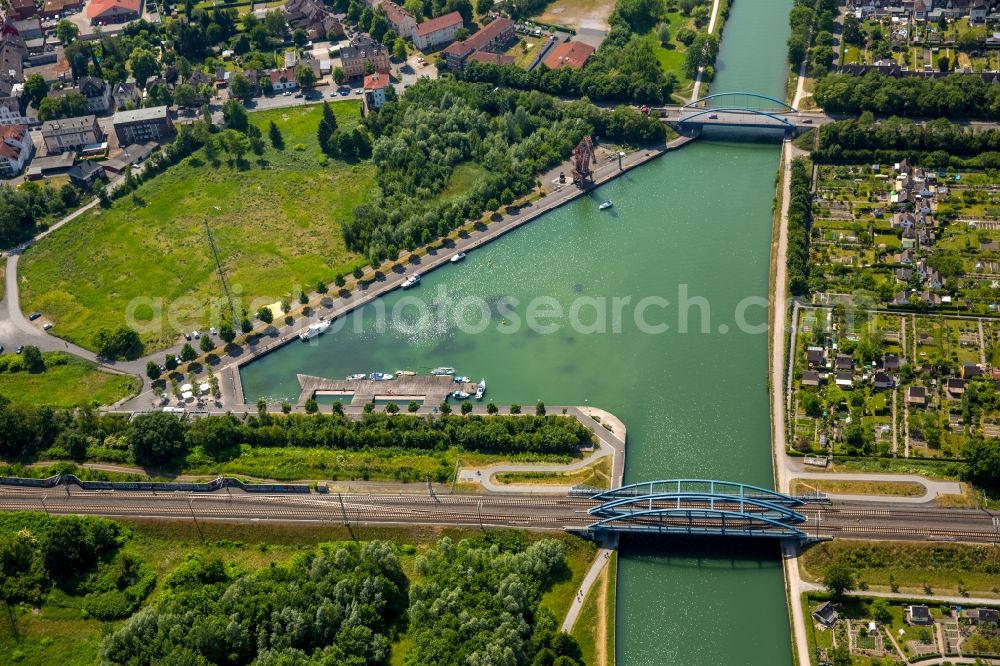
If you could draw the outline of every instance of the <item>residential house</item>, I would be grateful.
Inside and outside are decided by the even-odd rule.
[[[122,174],[129,165],[137,166],[149,156],[153,152],[159,148],[158,144],[154,142],[149,142],[142,144],[131,144],[126,147],[117,155],[108,159],[101,163],[105,170],[117,174]]]
[[[837,371],[853,371],[854,365],[853,357],[849,355],[839,354],[836,358],[834,364],[834,369]]]
[[[458,31],[464,27],[464,22],[460,13],[456,11],[436,18],[424,21],[417,25],[413,34],[413,41],[416,48],[425,51],[438,45],[452,41]]]
[[[443,52],[449,69],[461,69],[466,61],[473,53],[480,51],[500,53],[514,38],[515,32],[514,22],[504,17],[498,17],[465,40],[452,43]]]
[[[977,608],[973,609],[964,609],[961,611],[960,618],[967,621],[972,625],[985,624],[1000,625],[1000,611],[992,608]]]
[[[35,157],[28,166],[25,175],[28,180],[35,180],[60,174],[66,173],[73,165],[76,154],[70,150],[59,154],[54,154],[44,157]]]
[[[381,8],[385,14],[388,21],[393,27],[397,34],[405,39],[409,38],[412,39],[417,23],[412,14],[404,8],[391,0],[382,0],[381,4]]]
[[[922,406],[926,405],[927,401],[927,392],[925,387],[919,386],[910,386],[907,392],[906,401],[908,404]]]
[[[24,124],[35,121],[21,114],[20,101],[20,93],[14,93],[11,86],[0,81],[0,126]]]
[[[551,69],[556,69],[562,67],[571,67],[577,69],[582,68],[596,50],[593,46],[572,40],[556,45],[550,52],[543,61],[546,66]]]
[[[285,16],[287,22],[294,28],[304,30],[310,39],[338,38],[344,36],[344,29],[339,20],[331,14],[323,3],[316,0],[289,0],[281,9]]]
[[[119,83],[113,86],[112,93],[113,104],[115,109],[123,110],[129,108],[137,108],[141,103],[141,93],[134,82],[129,82]]]
[[[9,0],[10,11],[9,9],[8,19],[15,21],[21,21],[32,17],[37,14],[37,9],[34,0]]]
[[[826,367],[828,360],[826,349],[822,347],[807,347],[807,362],[810,368],[819,368]]]
[[[890,375],[882,371],[875,371],[873,378],[873,386],[875,390],[886,390],[892,388],[893,384],[893,381]]]
[[[272,89],[276,92],[281,92],[287,90],[292,90],[298,87],[293,69],[288,68],[272,70],[268,73],[271,83]]]
[[[965,379],[953,377],[947,379],[945,386],[946,391],[953,397],[961,396],[965,391],[967,383]]]
[[[915,0],[913,7],[913,18],[918,21],[927,21],[928,7],[924,0]]]
[[[119,146],[152,141],[161,142],[165,139],[172,137],[174,133],[174,128],[166,106],[155,107],[116,112],[112,122]]]
[[[29,18],[18,21],[14,21],[11,25],[18,35],[25,41],[42,38],[44,33],[40,18]]]
[[[99,77],[85,76],[80,79],[77,86],[65,88],[51,93],[52,96],[63,96],[74,92],[82,95],[87,101],[87,110],[95,114],[109,111],[112,107],[112,87]]]
[[[985,23],[989,12],[989,4],[984,0],[975,0],[972,4],[969,11],[969,19],[970,23]]]
[[[45,19],[54,19],[58,17],[62,17],[69,13],[77,12],[83,9],[84,4],[82,0],[45,0],[41,13],[41,17]]]
[[[104,25],[125,23],[139,18],[142,0],[90,0],[86,9],[86,13],[91,24]]]
[[[390,87],[389,76],[385,74],[376,73],[365,77],[363,86],[364,104],[367,111],[376,110],[380,109],[386,102],[386,90]]]
[[[838,618],[838,613],[833,605],[830,601],[826,601],[813,608],[810,615],[819,623],[829,628],[835,624]]]
[[[68,171],[67,174],[71,182],[78,187],[86,189],[90,189],[96,180],[106,178],[104,167],[91,160],[83,160]]]
[[[883,369],[888,372],[894,372],[899,370],[902,366],[902,360],[898,356],[890,354],[884,357],[882,365]]]
[[[0,127],[0,177],[10,178],[18,175],[32,156],[34,148],[30,135],[26,126],[22,125],[6,125]]]
[[[822,384],[823,378],[817,371],[804,371],[801,380],[801,385],[804,387],[817,387]]]
[[[80,117],[48,121],[43,123],[41,132],[44,144],[49,154],[69,151],[74,151],[89,145],[97,144],[104,139],[104,134],[97,122],[96,115],[87,115]]]
[[[915,254],[912,250],[904,250],[904,251],[890,257],[889,259],[890,263],[896,263],[906,265],[910,265],[914,264]]]
[[[390,65],[388,49],[383,45],[366,36],[362,36],[353,40],[350,46],[341,49],[341,56],[342,68],[347,77],[366,76],[369,65],[373,66],[377,73],[388,74]]]
[[[214,82],[213,77],[203,70],[194,69],[184,82],[198,90],[203,86],[211,86]]]
[[[905,619],[908,624],[922,626],[932,625],[934,622],[928,606],[924,605],[910,605],[905,607]]]
[[[846,389],[852,389],[854,385],[853,382],[853,373],[849,372],[837,372],[835,375],[835,383],[838,387]]]

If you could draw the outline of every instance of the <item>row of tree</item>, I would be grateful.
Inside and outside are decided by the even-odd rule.
[[[819,106],[830,113],[858,113],[869,111],[879,115],[892,115],[933,118],[944,117],[952,119],[967,118],[994,119],[1000,114],[1000,86],[988,83],[978,76],[955,74],[940,78],[933,78],[917,76],[897,78],[871,71],[863,76],[844,74],[831,74],[815,82],[814,98]]]
[[[826,73],[835,56],[832,46],[835,42],[832,34],[835,30],[837,14],[839,10],[837,0],[796,0],[789,16],[791,33],[788,39],[788,59],[796,73],[808,56],[811,63],[814,76],[821,76]]]
[[[6,185],[0,186],[0,248],[9,248],[30,238],[38,231],[39,226],[57,218],[78,205],[80,201],[80,191],[68,183],[56,189],[47,181],[27,181],[16,189]]]
[[[790,196],[788,211],[788,237],[787,260],[789,289],[793,295],[800,296],[808,293],[810,288],[809,279],[809,240],[812,219],[811,208],[811,185],[812,175],[809,161],[805,158],[798,158],[793,161],[791,169]]]

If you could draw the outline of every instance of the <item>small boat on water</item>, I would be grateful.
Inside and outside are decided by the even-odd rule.
[[[613,206],[613,202],[609,201],[605,201],[599,205],[599,209],[601,210],[605,210],[610,208]]]
[[[412,287],[416,285],[420,282],[421,277],[419,273],[414,273],[404,280],[402,284],[402,288],[406,289]]]
[[[451,263],[458,263],[466,258],[466,253],[462,252],[458,252],[451,257],[450,260]]]
[[[373,372],[369,375],[369,379],[373,381],[387,381],[392,379],[396,376],[390,373],[377,372]]]
[[[458,400],[467,400],[472,396],[469,393],[461,390],[456,390],[450,395],[454,398]]]
[[[299,333],[300,340],[307,341],[318,336],[328,330],[332,322],[324,320],[310,324],[308,328]]]
[[[484,378],[478,383],[475,395],[476,400],[482,400],[485,394],[486,390],[486,382]]]
[[[367,375],[363,373],[357,373],[349,375],[348,375],[346,379],[351,380],[361,380],[366,379]]]
[[[472,381],[469,377],[465,376],[455,376],[453,380],[457,383],[464,383]]]
[[[436,376],[453,375],[456,370],[452,367],[440,367],[432,370],[431,374]]]
[[[408,370],[398,370],[394,373],[397,377],[402,376],[415,376],[416,372]]]

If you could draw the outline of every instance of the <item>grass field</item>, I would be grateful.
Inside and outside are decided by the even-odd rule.
[[[374,167],[369,163],[353,165],[333,160],[326,167],[315,136],[322,108],[317,105],[249,114],[252,122],[262,128],[267,149],[260,158],[249,154],[246,168],[207,162],[202,150],[142,186],[137,193],[144,204],[138,207],[131,196],[119,199],[109,210],[95,209],[32,248],[21,262],[23,309],[41,311],[56,324],[55,333],[85,347],[92,347],[93,333],[101,327],[117,327],[132,318],[149,352],[175,343],[179,331],[218,325],[219,307],[222,291],[204,224],[210,224],[230,286],[247,301],[273,302],[349,270],[360,260],[345,249],[339,227],[374,185]],[[352,127],[360,118],[359,102],[332,103],[340,128]],[[269,122],[273,120],[283,132],[284,150],[273,149],[267,139]]]
[[[889,591],[894,586],[898,592],[917,594],[966,595],[976,597],[1000,597],[1000,580],[995,572],[1000,564],[1000,552],[993,546],[977,546],[947,543],[863,542],[838,539],[809,547],[799,559],[803,579],[820,583],[825,566],[834,561],[845,561],[855,573],[856,579],[874,590]]]
[[[192,553],[217,556],[230,565],[249,570],[287,561],[298,553],[308,552],[319,543],[353,540],[364,541],[379,539],[414,546],[400,550],[399,559],[408,577],[415,578],[415,559],[445,535],[455,541],[483,536],[482,531],[431,527],[396,528],[358,525],[349,528],[338,526],[258,524],[249,530],[245,524],[206,522],[137,520],[124,522],[133,528],[133,536],[121,551],[140,557],[157,573],[157,584],[149,599],[153,601],[160,592],[163,579]],[[96,662],[99,645],[106,631],[114,628],[122,622],[105,623],[85,617],[81,611],[82,599],[53,591],[38,610],[22,605],[12,607],[9,615],[0,622],[0,663],[55,664],[62,666],[90,666]],[[545,594],[542,603],[551,609],[561,621],[588,567],[595,551],[592,543],[568,534],[542,534],[518,532],[526,544],[542,538],[556,539],[564,543],[570,574]],[[408,642],[405,635],[393,647],[392,664],[402,664]]]
[[[48,368],[42,373],[34,374],[26,372],[0,373],[0,395],[15,401],[42,406],[69,407],[85,404],[110,405],[138,390],[138,381],[130,376],[106,373],[98,370],[96,364],[71,356],[67,363]]]
[[[617,552],[613,552],[610,561],[596,581],[588,595],[571,633],[580,645],[584,663],[590,666],[614,666],[615,661],[614,644],[615,597],[617,568]]]
[[[594,464],[577,471],[568,473],[534,472],[513,472],[501,473],[494,475],[496,481],[503,484],[516,484],[539,485],[562,484],[567,486],[584,485],[605,489],[610,488],[611,472],[611,456],[606,456]]]
[[[914,482],[871,481],[839,481],[810,479],[806,480],[797,479],[792,482],[791,494],[807,494],[817,491],[824,493],[915,497],[922,496],[925,492],[924,486]]]

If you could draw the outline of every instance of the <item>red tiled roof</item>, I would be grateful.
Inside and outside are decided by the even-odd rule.
[[[142,0],[91,0],[87,7],[87,16],[90,18],[95,18],[112,9],[126,10],[138,14]]]
[[[567,66],[575,68],[581,68],[595,51],[594,47],[584,43],[575,41],[569,41],[557,45],[544,60],[545,65],[551,69]]]
[[[513,21],[504,17],[499,17],[465,40],[461,42],[455,42],[445,49],[444,54],[459,57],[463,57],[470,52],[481,50],[497,38],[500,34],[513,27]]]
[[[463,20],[461,14],[456,11],[423,22],[417,25],[416,30],[416,35],[425,36],[454,25],[463,25]]]
[[[13,139],[22,143],[26,132],[25,126],[19,125],[10,125],[8,126],[0,126],[0,156],[13,160],[18,159],[22,150],[5,142],[9,139]]]
[[[285,82],[291,82],[296,80],[295,74],[293,70],[289,68],[283,68],[270,71],[269,76],[273,84]]]
[[[365,77],[363,86],[365,90],[375,90],[387,87],[389,86],[389,78],[388,74],[375,73]]]
[[[390,0],[386,0],[381,6],[386,15],[387,19],[395,26],[401,25],[407,17],[413,19],[412,15],[404,8],[395,3]]]

